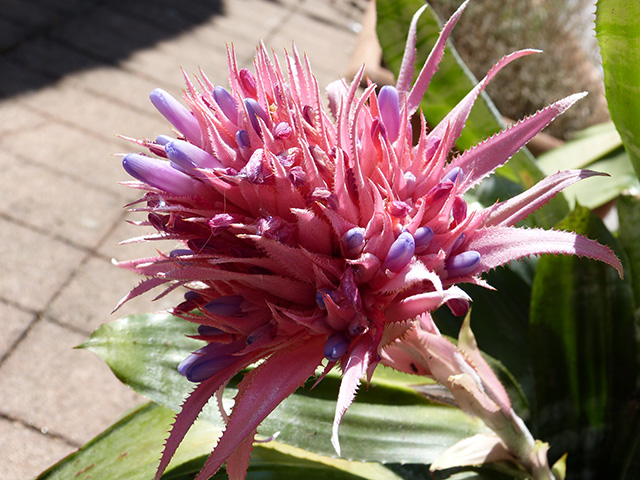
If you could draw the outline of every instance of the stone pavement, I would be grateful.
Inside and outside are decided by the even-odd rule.
[[[0,15],[0,232],[2,274],[0,278],[0,480],[21,480],[33,477],[98,434],[128,409],[145,400],[119,383],[103,362],[88,351],[74,350],[99,324],[115,319],[109,315],[114,305],[139,279],[111,265],[111,258],[125,259],[154,254],[152,245],[116,246],[119,241],[143,233],[123,221],[130,216],[122,207],[138,195],[117,182],[128,179],[114,154],[136,149],[114,135],[152,138],[171,129],[148,101],[148,92],[159,86],[178,96],[184,83],[179,67],[190,73],[201,67],[215,84],[227,85],[225,42],[233,42],[241,66],[250,66],[256,43],[261,39],[278,53],[295,41],[298,49],[308,54],[321,87],[345,73],[365,0],[214,0],[127,0],[5,0]],[[166,309],[176,300],[168,297],[152,305],[150,295],[127,304],[117,315]]]

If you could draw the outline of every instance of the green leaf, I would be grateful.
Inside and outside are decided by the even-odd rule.
[[[622,146],[622,141],[612,122],[607,123],[590,127],[577,133],[575,139],[564,144],[541,155],[537,159],[538,165],[547,176],[560,170],[585,168],[594,162]]]
[[[617,199],[617,208],[619,219],[619,239],[623,247],[629,261],[629,267],[625,273],[627,275],[631,275],[630,280],[633,286],[634,297],[636,306],[640,306],[640,197],[629,195],[623,195]]]
[[[38,480],[102,479],[107,480],[147,480],[154,477],[157,467],[160,453],[170,425],[173,419],[173,411],[149,403],[134,410],[80,449],[46,471],[39,476]],[[208,453],[211,445],[222,431],[218,427],[199,421],[189,433],[172,461],[166,478],[171,478],[170,470],[192,461]]]
[[[474,86],[478,83],[455,50],[449,41],[438,70],[430,84],[420,106],[429,125],[433,126],[440,122]],[[378,36],[383,52],[384,63],[397,75],[400,68],[407,35],[412,15],[425,3],[421,0],[377,0]],[[504,200],[529,188],[544,177],[527,148],[523,148],[504,166],[498,169],[491,181],[484,182],[482,195],[478,196],[483,205],[490,205],[500,198]],[[483,93],[477,101],[456,145],[459,149],[464,150],[492,135],[505,127],[501,116],[487,95]],[[441,22],[430,8],[426,10],[418,22],[416,47],[417,51],[416,75],[421,67],[421,63],[425,61],[441,30]],[[549,227],[565,216],[569,209],[560,195],[545,207],[532,215],[538,225]]]
[[[596,33],[603,62],[606,96],[611,116],[628,152],[637,175],[640,176],[640,123],[638,119],[640,115],[640,27],[637,21],[640,17],[640,2],[625,0],[599,0],[597,4]]]
[[[80,449],[40,475],[37,480],[81,480],[85,479],[100,480],[147,480],[153,477],[157,468],[160,450],[167,435],[168,428],[173,419],[174,412],[156,404],[150,403],[136,409]],[[252,454],[247,479],[274,480],[323,479],[356,480],[360,479],[381,480],[399,480],[410,477],[400,476],[380,464],[352,462],[319,456],[275,442],[255,446]],[[195,423],[178,450],[162,480],[192,480],[201,468],[222,430],[206,422],[199,421]],[[226,474],[221,472],[213,478],[226,478]]]
[[[553,174],[559,170],[585,168],[609,174],[605,177],[593,177],[585,181],[578,182],[564,190],[564,194],[572,206],[576,203],[592,209],[599,207],[619,196],[624,190],[640,188],[640,184],[627,154],[622,147],[622,142],[612,122],[588,128],[578,134],[577,138],[565,144],[542,155],[538,159],[538,164],[546,175]]]
[[[429,463],[448,447],[458,441],[486,429],[479,420],[472,419],[457,409],[429,403],[409,387],[407,378],[382,373],[372,383],[369,389],[361,389],[354,403],[347,412],[340,427],[340,438],[343,458],[362,461],[376,461],[384,463]],[[131,315],[101,327],[81,347],[89,349],[103,358],[119,379],[141,394],[166,407],[178,411],[186,394],[193,388],[193,384],[177,373],[176,365],[191,352],[200,347],[202,343],[184,336],[195,332],[194,325],[167,314]],[[335,455],[330,439],[339,382],[338,375],[329,375],[314,390],[301,389],[282,403],[263,423],[259,430],[260,435],[269,436],[279,432],[278,442],[330,457]],[[201,417],[215,424],[220,422],[218,410],[210,404]],[[224,402],[228,410],[236,393],[233,385],[225,391]],[[414,377],[415,384],[421,381],[420,377]]]
[[[603,263],[573,257],[547,256],[539,261],[532,290],[530,335],[536,394],[531,400],[536,437],[549,442],[552,447],[552,459],[568,451],[568,472],[593,471],[595,477],[614,478],[615,461],[609,464],[613,443],[607,435],[611,426],[618,422],[621,409],[632,396],[637,376],[637,346],[635,334],[633,294],[629,274],[621,281],[614,269]],[[559,229],[574,230],[609,245],[620,256],[627,273],[628,263],[620,245],[604,226],[601,221],[586,208],[578,207],[569,217],[558,225]]]

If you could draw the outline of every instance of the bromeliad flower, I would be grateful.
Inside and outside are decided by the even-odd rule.
[[[503,58],[439,125],[428,132],[424,120],[414,146],[411,120],[443,54],[445,42],[465,6],[461,6],[448,23],[413,85],[414,49],[418,12],[413,20],[397,85],[376,90],[372,84],[358,97],[357,90],[364,73],[360,70],[350,85],[338,80],[328,88],[330,114],[326,111],[306,57],[301,58],[294,49],[284,68],[261,46],[257,50],[254,73],[238,68],[232,48],[229,52],[230,90],[212,84],[203,73],[194,85],[188,78],[183,104],[159,88],[151,93],[152,103],[177,131],[177,139],[161,136],[154,141],[138,140],[152,155],[134,153],[124,156],[123,168],[138,181],[130,184],[147,192],[138,203],[158,233],[142,240],[175,239],[182,247],[162,255],[119,264],[147,277],[123,302],[157,286],[189,288],[184,300],[173,313],[200,325],[198,338],[207,344],[182,362],[178,371],[197,384],[178,415],[165,448],[156,477],[160,478],[175,450],[204,405],[230,378],[257,361],[263,361],[244,377],[222,436],[197,479],[209,478],[225,461],[230,478],[244,478],[255,433],[261,421],[323,365],[325,373],[339,363],[343,373],[331,441],[339,453],[338,425],[356,393],[361,378],[371,374],[381,359],[380,352],[406,332],[411,320],[446,304],[456,314],[466,313],[470,299],[456,284],[467,282],[485,285],[480,274],[515,259],[534,254],[576,254],[602,260],[621,270],[621,264],[608,248],[570,232],[518,228],[514,225],[574,181],[594,175],[584,171],[564,171],[548,177],[523,194],[483,210],[470,211],[463,195],[505,162],[547,124],[583,95],[565,98],[449,161],[449,155],[468,117],[472,104],[493,76],[509,62],[535,51],[523,50]]]

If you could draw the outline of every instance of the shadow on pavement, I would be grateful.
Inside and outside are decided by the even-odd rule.
[[[38,89],[56,81],[70,73],[103,65],[114,65],[137,50],[150,47],[161,41],[177,35],[207,21],[213,16],[224,15],[225,11],[223,0],[55,0],[0,0],[0,98],[9,97],[28,90]]]

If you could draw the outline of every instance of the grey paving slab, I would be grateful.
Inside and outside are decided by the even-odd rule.
[[[121,13],[107,6],[102,6],[92,10],[86,15],[76,17],[52,32],[52,36],[76,45],[83,50],[91,53],[100,59],[116,62],[134,49],[154,46],[159,40],[167,36],[160,28],[133,17]],[[82,38],[82,43],[77,41]]]
[[[29,108],[13,99],[0,101],[0,143],[12,139],[14,136],[26,133],[32,134],[34,131],[38,131],[47,123],[46,119]]]
[[[127,90],[113,92],[114,96],[123,99],[121,103],[117,103],[112,99],[101,97],[67,84],[49,87],[22,96],[20,100],[36,111],[50,115],[54,118],[83,129],[106,140],[112,140],[116,133],[124,133],[134,137],[142,135],[141,130],[146,130],[153,127],[160,128],[163,122],[154,115],[141,114],[126,106]],[[90,140],[86,145],[90,147]]]
[[[27,312],[16,307],[0,301],[0,324],[2,325],[0,339],[0,362],[9,354],[16,341],[26,332],[35,319],[35,313]]]
[[[0,49],[8,49],[20,43],[29,33],[29,29],[20,25],[16,25],[11,19],[1,18],[0,16]]]
[[[7,217],[39,229],[43,229],[60,238],[64,238],[73,244],[89,248],[95,247],[111,228],[112,224],[120,217],[121,198],[109,192],[102,191],[63,175],[53,176],[51,171],[37,165],[29,163],[0,149],[0,169],[4,174],[0,177],[0,189],[3,199],[0,205],[0,212]]]
[[[0,98],[4,97],[8,97],[21,94],[28,91],[40,88],[44,85],[49,83],[49,79],[41,73],[26,69],[12,62],[0,57],[0,71],[3,73],[0,76]],[[3,28],[0,23],[0,30]]]
[[[120,159],[113,154],[135,149],[135,145],[113,136],[108,140],[99,137],[88,135],[86,131],[78,127],[61,123],[55,119],[25,109],[23,104],[13,102],[0,104],[0,117],[6,111],[13,111],[20,115],[16,123],[23,123],[30,120],[34,123],[25,127],[13,125],[4,131],[0,129],[0,143],[6,155],[11,155],[47,169],[44,173],[55,177],[62,175],[86,187],[115,195],[120,203],[136,198],[131,192],[117,184],[127,177],[122,169]]]
[[[90,333],[102,324],[133,313],[144,313],[156,311],[166,311],[183,300],[183,291],[175,291],[156,301],[152,300],[163,291],[158,289],[136,298],[127,303],[115,313],[111,313],[119,300],[123,297],[142,280],[140,276],[117,267],[105,259],[93,257],[79,270],[72,280],[52,303],[45,315],[75,329]]]
[[[85,252],[53,238],[53,237],[0,217],[0,245],[2,245],[2,259],[3,273],[0,277],[0,297],[28,311],[40,311],[50,302],[53,297],[66,282],[85,256]]]
[[[34,30],[48,26],[60,21],[62,12],[50,5],[45,4],[28,0],[3,0],[2,5],[2,11],[1,15],[15,24]]]
[[[75,447],[64,441],[28,427],[17,421],[13,421],[0,417],[0,451],[3,457],[0,461],[0,477],[4,480],[23,480],[34,477],[60,459],[74,451]]]
[[[12,419],[19,420],[40,430],[44,429],[75,444],[83,444],[106,428],[130,408],[144,400],[120,383],[101,360],[90,352],[73,348],[85,340],[85,336],[44,320],[36,324],[14,352],[0,368],[0,413]]]

